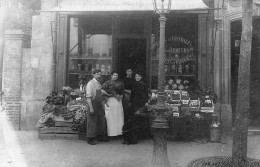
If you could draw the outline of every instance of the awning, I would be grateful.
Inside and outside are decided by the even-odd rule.
[[[64,0],[61,4],[54,8],[49,10],[50,11],[65,12],[84,12],[91,11],[89,12],[100,11],[107,11],[105,12],[114,11],[153,11],[154,9],[152,2],[154,1],[150,0]],[[178,10],[195,10],[208,9],[208,5],[207,7],[202,0],[172,0],[172,4],[171,9],[173,11]]]

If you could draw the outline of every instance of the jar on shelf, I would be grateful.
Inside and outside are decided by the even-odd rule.
[[[190,64],[189,71],[190,73],[194,73],[196,70],[196,66],[194,61],[191,61]]]
[[[92,57],[93,57],[93,48],[89,48],[89,56]]]
[[[85,69],[87,73],[90,73],[92,69],[92,65],[90,64],[85,64]]]
[[[102,74],[105,74],[106,68],[105,70],[105,65],[103,63],[101,66],[101,70]]]
[[[76,69],[81,70],[82,66],[82,64],[78,63],[78,67],[77,65],[78,68]]]
[[[100,64],[97,63],[96,65],[96,69],[100,69]]]
[[[178,66],[178,73],[181,74],[183,73],[183,68],[182,63],[179,63]]]
[[[107,65],[107,74],[110,74],[111,72],[111,65]]]
[[[171,71],[172,73],[176,73],[176,68],[175,61],[172,65],[171,63]]]
[[[169,65],[165,64],[165,73],[168,73],[169,71]]]
[[[185,74],[189,73],[189,62],[187,60],[184,64],[184,73],[187,73]]]
[[[112,55],[112,50],[113,49],[109,48],[109,52],[108,56],[111,57]]]

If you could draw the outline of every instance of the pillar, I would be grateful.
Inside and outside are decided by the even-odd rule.
[[[19,129],[20,127],[20,121],[21,102],[20,104],[21,96],[21,84],[22,62],[23,56],[22,51],[24,47],[28,47],[28,45],[29,37],[20,30],[7,30],[5,33],[4,54],[3,61],[3,81],[2,85],[3,91],[4,92],[3,99],[5,103],[5,111],[4,111],[7,119],[13,123],[15,129]]]
[[[42,107],[46,104],[45,100],[48,95],[54,90],[55,76],[55,58],[53,50],[53,39],[56,37],[52,37],[53,33],[51,30],[51,22],[56,22],[56,13],[50,12],[41,12],[40,15],[33,16],[32,21],[32,26],[31,49],[23,49],[24,56],[22,64],[22,73],[21,80],[22,78],[21,91],[21,129],[26,130],[31,130],[36,129],[35,127],[42,114]],[[41,0],[41,9],[46,10],[50,9],[56,6],[56,0]]]

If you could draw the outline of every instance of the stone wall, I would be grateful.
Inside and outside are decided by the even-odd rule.
[[[52,33],[51,30],[51,21],[55,21],[56,17],[56,13],[45,12],[41,12],[40,15],[33,16],[32,21],[32,27],[31,48],[23,51],[24,52],[22,72],[21,78],[22,82],[21,87],[21,129],[31,130],[34,129],[42,113],[42,109],[45,104],[45,100],[48,95],[54,90],[55,74],[55,57],[53,54]],[[56,4],[56,0],[42,0],[42,10],[52,9]]]
[[[42,113],[42,108],[45,103],[45,98],[54,90],[55,74],[55,68],[53,50],[51,26],[51,21],[56,21],[56,13],[45,12],[41,12],[40,15],[33,16],[32,21],[32,36],[30,39],[20,30],[6,30],[5,35],[4,55],[3,64],[3,82],[2,84],[4,93],[3,98],[5,104],[5,108],[4,112],[8,120],[13,123],[15,129],[28,130],[34,129]],[[42,10],[50,9],[56,6],[56,0],[42,0]]]
[[[18,129],[19,127],[19,123],[21,106],[20,102],[21,94],[21,89],[22,57],[23,57],[22,52],[23,48],[25,48],[29,46],[28,42],[29,40],[28,36],[25,35],[22,31],[18,30],[9,30],[5,32],[5,34],[4,55],[3,62],[3,81],[2,85],[3,91],[4,92],[3,99],[5,103],[5,109],[4,111],[7,119],[11,121],[15,124],[13,128]]]

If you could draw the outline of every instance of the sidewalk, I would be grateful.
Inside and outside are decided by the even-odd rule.
[[[115,140],[105,143],[99,143],[94,146],[88,144],[84,141],[80,140],[42,140],[38,139],[38,131],[13,131],[9,129],[4,129],[5,145],[5,149],[0,149],[1,167],[142,167],[149,163],[152,160],[153,144],[152,140],[144,140],[135,145],[122,145],[122,140]],[[171,166],[176,167],[187,167],[188,163],[193,160],[202,157],[231,155],[232,149],[232,142],[230,137],[226,137],[223,141],[225,143],[208,143],[184,142],[180,142],[168,141],[168,154]],[[256,135],[250,135],[248,143],[248,157],[260,159],[260,136]]]

